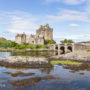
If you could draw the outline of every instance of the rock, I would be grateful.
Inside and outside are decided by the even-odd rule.
[[[29,57],[21,56],[12,56],[10,57],[6,60],[4,60],[0,61],[0,65],[5,66],[14,66],[19,67],[17,66],[24,67],[40,67],[38,66],[45,67],[50,67],[51,66],[48,58],[40,57],[41,58],[37,57],[39,58],[35,57],[31,57],[27,56]]]
[[[54,59],[63,60],[61,59],[66,60],[71,60],[82,61],[86,61],[90,62],[90,53],[88,53],[84,51],[77,51],[79,52],[74,52],[73,54],[73,52],[61,55],[55,56],[53,56],[49,59],[53,59],[56,60]]]

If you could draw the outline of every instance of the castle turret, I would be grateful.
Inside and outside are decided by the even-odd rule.
[[[26,42],[26,34],[24,33],[22,34],[17,34],[15,38],[16,42],[16,43],[21,44],[27,43]]]
[[[46,26],[42,26],[37,30],[36,35],[39,36],[39,35],[44,37],[45,40],[53,40],[53,29],[49,27],[49,24],[44,25]]]

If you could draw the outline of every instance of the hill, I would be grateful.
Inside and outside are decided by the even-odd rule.
[[[78,43],[85,43],[90,44],[90,41],[85,41],[81,42]]]
[[[11,42],[11,41],[1,37],[0,40],[0,47],[8,47]]]
[[[0,42],[11,42],[11,41],[6,39],[2,37],[0,38]]]

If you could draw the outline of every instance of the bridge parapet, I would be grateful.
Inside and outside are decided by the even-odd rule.
[[[74,44],[68,44],[64,43],[66,44],[57,44],[53,45],[53,50],[54,50],[57,51],[55,50],[65,53],[70,52],[74,52]]]

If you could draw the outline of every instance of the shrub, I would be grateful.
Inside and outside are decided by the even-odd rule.
[[[64,43],[74,43],[74,41],[70,39],[68,40],[69,39],[65,39],[59,42]]]
[[[12,42],[10,44],[10,48],[15,47],[17,44],[18,43]]]
[[[45,43],[46,45],[51,44],[55,44],[57,43],[53,40],[45,40]]]
[[[32,45],[20,44],[22,45],[17,45],[13,48],[18,49],[43,49],[48,48],[44,45]]]

